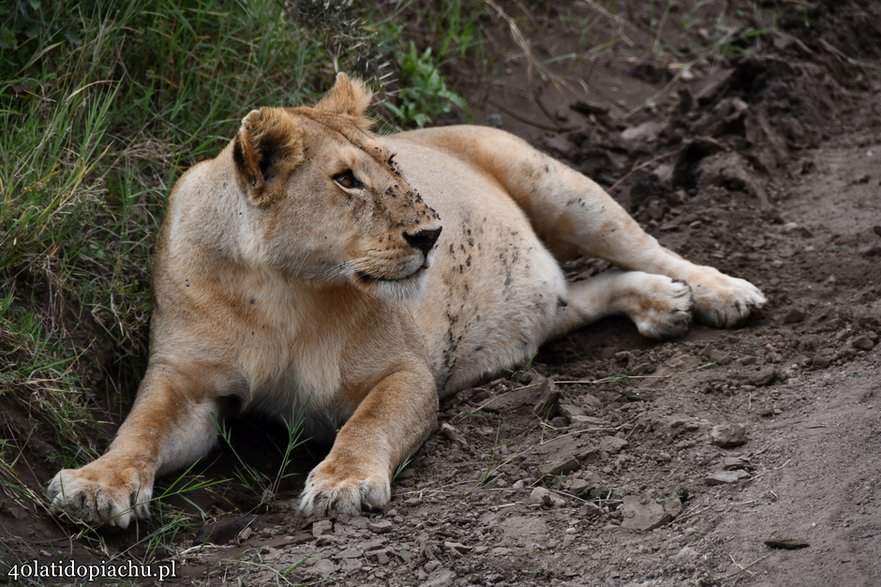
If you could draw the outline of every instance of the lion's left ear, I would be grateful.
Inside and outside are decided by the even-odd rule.
[[[250,202],[259,207],[265,207],[270,204],[276,191],[283,182],[272,180],[279,179],[284,180],[304,159],[303,134],[293,117],[280,108],[263,108],[252,111],[242,120],[242,124],[233,142],[233,160]]]
[[[350,116],[355,124],[364,130],[368,129],[373,123],[372,119],[365,114],[373,95],[362,80],[349,78],[344,72],[337,73],[336,81],[332,89],[320,99],[315,108],[321,110]]]

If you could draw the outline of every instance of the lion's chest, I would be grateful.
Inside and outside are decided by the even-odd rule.
[[[310,301],[287,295],[279,296],[270,291],[258,291],[253,294],[252,315],[238,326],[237,357],[239,370],[248,382],[251,393],[247,408],[277,416],[288,417],[296,410],[304,411],[311,416],[337,420],[340,416],[337,400],[343,379],[340,359],[345,343],[343,332],[330,321],[323,321],[324,328],[315,328],[315,313],[319,311]]]

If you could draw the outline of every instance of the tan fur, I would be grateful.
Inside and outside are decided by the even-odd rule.
[[[733,326],[765,302],[761,293],[749,283],[691,263],[663,248],[592,181],[501,130],[466,126],[420,130],[380,138],[370,133],[365,111],[371,98],[363,85],[340,74],[333,89],[313,108],[262,108],[247,115],[234,139],[215,159],[198,164],[181,177],[173,191],[158,242],[154,270],[156,296],[149,365],[130,415],[105,455],[80,469],[59,471],[48,487],[54,505],[88,521],[127,526],[134,516],[147,516],[154,476],[192,463],[211,449],[222,410],[234,398],[241,407],[287,419],[304,412],[310,435],[337,435],[330,455],[310,473],[299,505],[306,514],[352,513],[388,504],[393,469],[417,449],[435,426],[438,397],[523,362],[544,342],[608,314],[627,314],[646,337],[661,338],[684,334],[693,314],[716,326]],[[612,272],[568,285],[557,261],[579,254],[601,256],[629,271]]]

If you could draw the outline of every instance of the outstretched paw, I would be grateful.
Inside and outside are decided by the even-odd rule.
[[[690,278],[689,282],[694,292],[696,316],[700,321],[715,327],[730,328],[743,322],[766,303],[766,299],[762,292],[753,284],[743,279],[728,276],[711,267],[701,267],[699,272]]]
[[[153,481],[152,476],[134,466],[117,467],[100,459],[79,469],[62,469],[50,482],[47,489],[47,495],[54,508],[88,524],[106,525],[126,528],[133,518],[148,518]]]
[[[310,472],[298,506],[306,517],[326,517],[336,514],[359,515],[362,510],[373,510],[380,509],[389,503],[391,496],[389,473],[380,467],[372,468],[368,465],[356,464],[348,466],[337,464],[331,455]]]
[[[659,275],[645,274],[645,282],[640,288],[641,297],[638,305],[639,309],[633,319],[641,335],[649,338],[661,340],[683,336],[689,330],[694,303],[691,289],[686,282]]]

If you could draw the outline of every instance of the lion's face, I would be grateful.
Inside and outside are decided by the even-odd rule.
[[[420,291],[441,227],[439,217],[409,185],[394,163],[394,155],[369,133],[363,111],[370,99],[361,85],[340,76],[333,90],[313,108],[264,108],[248,114],[234,143],[233,156],[242,186],[250,203],[250,235],[256,242],[254,249],[265,264],[286,274],[312,281],[330,283],[348,282],[369,293],[391,299],[401,299]]]

